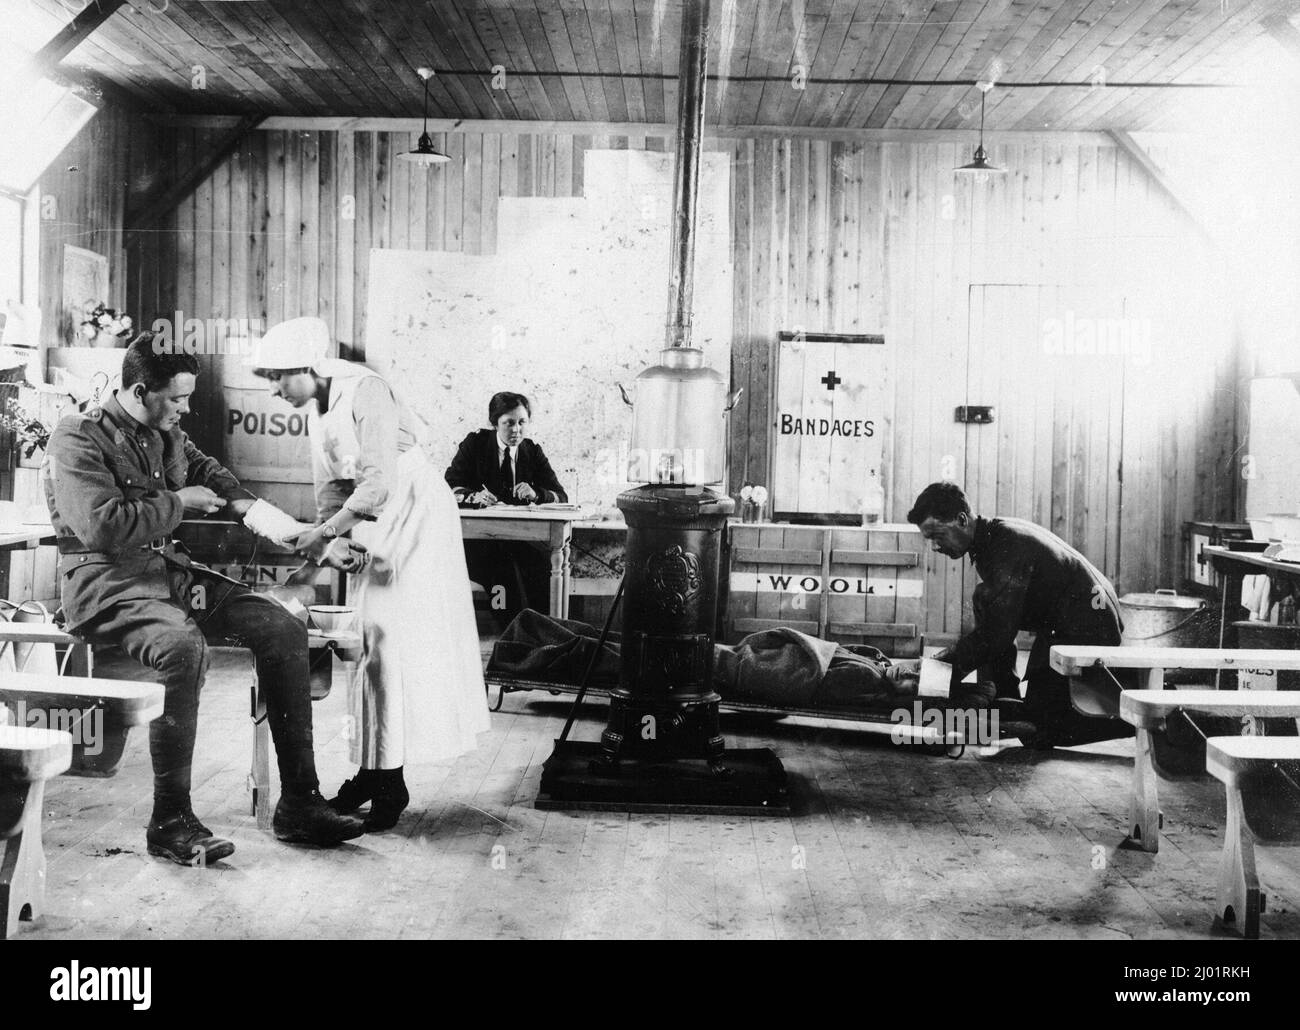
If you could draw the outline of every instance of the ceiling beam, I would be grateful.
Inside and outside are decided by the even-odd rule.
[[[23,65],[20,74],[40,78],[50,75],[59,65],[65,57],[96,30],[124,4],[127,0],[93,0]]]
[[[804,126],[714,125],[705,123],[705,138],[802,138],[856,142],[951,143],[955,137],[973,135],[969,129],[864,129]],[[429,133],[513,133],[646,136],[673,139],[677,133],[675,123],[516,120],[428,119]],[[422,129],[421,118],[321,116],[266,116],[257,128],[262,131],[363,132],[419,133]],[[1031,145],[1036,142],[1113,147],[1114,141],[1103,131],[985,131],[986,142]],[[147,115],[157,125],[187,128],[228,128],[239,124],[242,115],[170,115]]]
[[[170,187],[145,200],[136,210],[127,212],[123,223],[128,247],[139,239],[142,233],[156,227],[230,156],[262,121],[262,116],[245,116],[234,127],[217,141],[206,155],[195,159],[186,173]]]
[[[1217,242],[1202,222],[1184,202],[1164,171],[1154,160],[1147,151],[1126,132],[1121,130],[1107,130],[1107,134],[1114,140],[1116,146],[1141,167],[1150,179],[1201,235],[1205,241],[1213,246],[1217,246]]]

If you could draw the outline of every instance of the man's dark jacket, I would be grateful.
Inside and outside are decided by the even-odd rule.
[[[469,434],[460,444],[457,452],[445,474],[446,481],[452,488],[474,493],[486,487],[499,501],[509,504],[527,503],[514,498],[501,473],[496,430],[482,429]],[[537,492],[539,503],[568,502],[568,497],[540,446],[526,437],[518,446],[515,460],[514,484],[527,483]]]
[[[1014,643],[1018,630],[1034,631],[1038,635],[1029,659],[1029,671],[1048,666],[1050,645],[1066,643],[1119,646],[1122,628],[1115,591],[1108,579],[1079,552],[1043,527],[1018,518],[978,518],[970,554],[981,580],[973,592],[974,629],[953,647],[948,657],[954,666],[954,681],[973,670],[999,664],[1009,653],[1014,660]]]
[[[172,596],[167,568],[189,566],[189,557],[171,541],[171,534],[184,518],[184,505],[177,491],[186,486],[203,485],[228,500],[249,496],[232,473],[198,449],[178,427],[165,433],[143,426],[123,409],[114,393],[99,409],[65,417],[52,432],[42,473],[45,493],[60,552],[59,567],[63,612],[71,632],[121,600],[152,598],[168,602]]]

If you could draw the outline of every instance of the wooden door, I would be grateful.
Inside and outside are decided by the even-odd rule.
[[[1139,342],[1129,334],[1123,297],[1097,303],[1097,293],[1055,285],[974,284],[970,287],[966,404],[992,406],[993,422],[965,425],[964,490],[976,514],[1020,517],[1042,525],[1076,547],[1114,581],[1120,574],[1121,464],[1124,428],[1125,378]],[[964,627],[969,627],[969,596],[978,578],[969,563],[963,563],[961,582]],[[950,576],[948,590],[958,588],[958,577]]]

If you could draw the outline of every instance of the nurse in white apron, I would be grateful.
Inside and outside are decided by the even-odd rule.
[[[252,363],[258,375],[268,380],[272,393],[307,411],[319,525],[296,540],[296,549],[322,563],[356,574],[349,586],[363,646],[349,683],[349,736],[351,756],[360,768],[329,803],[340,812],[351,812],[370,802],[367,830],[391,829],[409,801],[402,768],[417,761],[447,761],[476,747],[476,736],[490,728],[477,632],[455,498],[421,443],[424,426],[378,374],[361,364],[328,358],[328,326],[318,318],[297,318],[273,327],[257,344]],[[348,546],[347,537],[366,551]]]

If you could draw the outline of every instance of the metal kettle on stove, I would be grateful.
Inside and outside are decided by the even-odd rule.
[[[646,368],[635,379],[636,404],[619,383],[622,398],[634,411],[627,477],[630,482],[663,485],[703,485],[720,483],[724,479],[726,448],[726,415],[735,405],[744,390],[727,395],[726,383],[721,374],[704,364],[703,350],[691,347],[669,347],[660,351],[660,363]]]

